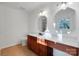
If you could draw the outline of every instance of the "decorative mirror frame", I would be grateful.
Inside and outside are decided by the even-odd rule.
[[[75,16],[75,10],[71,8],[67,7],[69,8],[64,9],[66,10],[61,10],[56,13],[55,18],[55,24],[56,24],[55,28],[58,33],[67,34],[71,33],[75,28],[76,27],[75,24],[75,19],[76,21]]]

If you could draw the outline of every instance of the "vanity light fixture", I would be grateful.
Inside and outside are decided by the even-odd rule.
[[[65,9],[69,6],[68,5],[72,4],[72,2],[62,2],[58,4],[57,3],[57,7],[61,9]]]
[[[47,12],[48,14],[47,10],[42,10],[41,12],[40,10],[39,16],[47,16]]]

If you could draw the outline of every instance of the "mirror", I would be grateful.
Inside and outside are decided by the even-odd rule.
[[[55,21],[56,25],[55,28],[58,33],[67,34],[71,33],[74,29],[75,31],[75,19],[76,21],[75,16],[75,10],[72,10],[74,9],[67,7],[69,8],[64,9],[66,10],[61,10],[56,13],[55,17]]]
[[[45,16],[40,16],[39,19],[39,31],[40,31],[39,35],[44,35],[42,34],[46,31],[47,25],[47,17]]]

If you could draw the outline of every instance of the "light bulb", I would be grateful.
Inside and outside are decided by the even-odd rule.
[[[39,16],[47,16],[47,12],[48,14],[47,10],[45,10],[41,12],[40,11]]]
[[[66,7],[67,7],[65,3],[64,2],[61,6],[61,9],[66,9]]]

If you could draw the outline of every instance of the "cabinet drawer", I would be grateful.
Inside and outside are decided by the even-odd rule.
[[[47,46],[52,47],[50,48],[54,48],[55,47],[55,43],[52,41],[46,40]]]
[[[66,52],[72,55],[76,56],[77,54],[77,49],[73,48],[71,48],[67,47],[66,50]]]
[[[77,48],[70,46],[58,43],[57,43],[55,47],[56,48],[69,54],[76,56],[78,54],[77,49]]]

